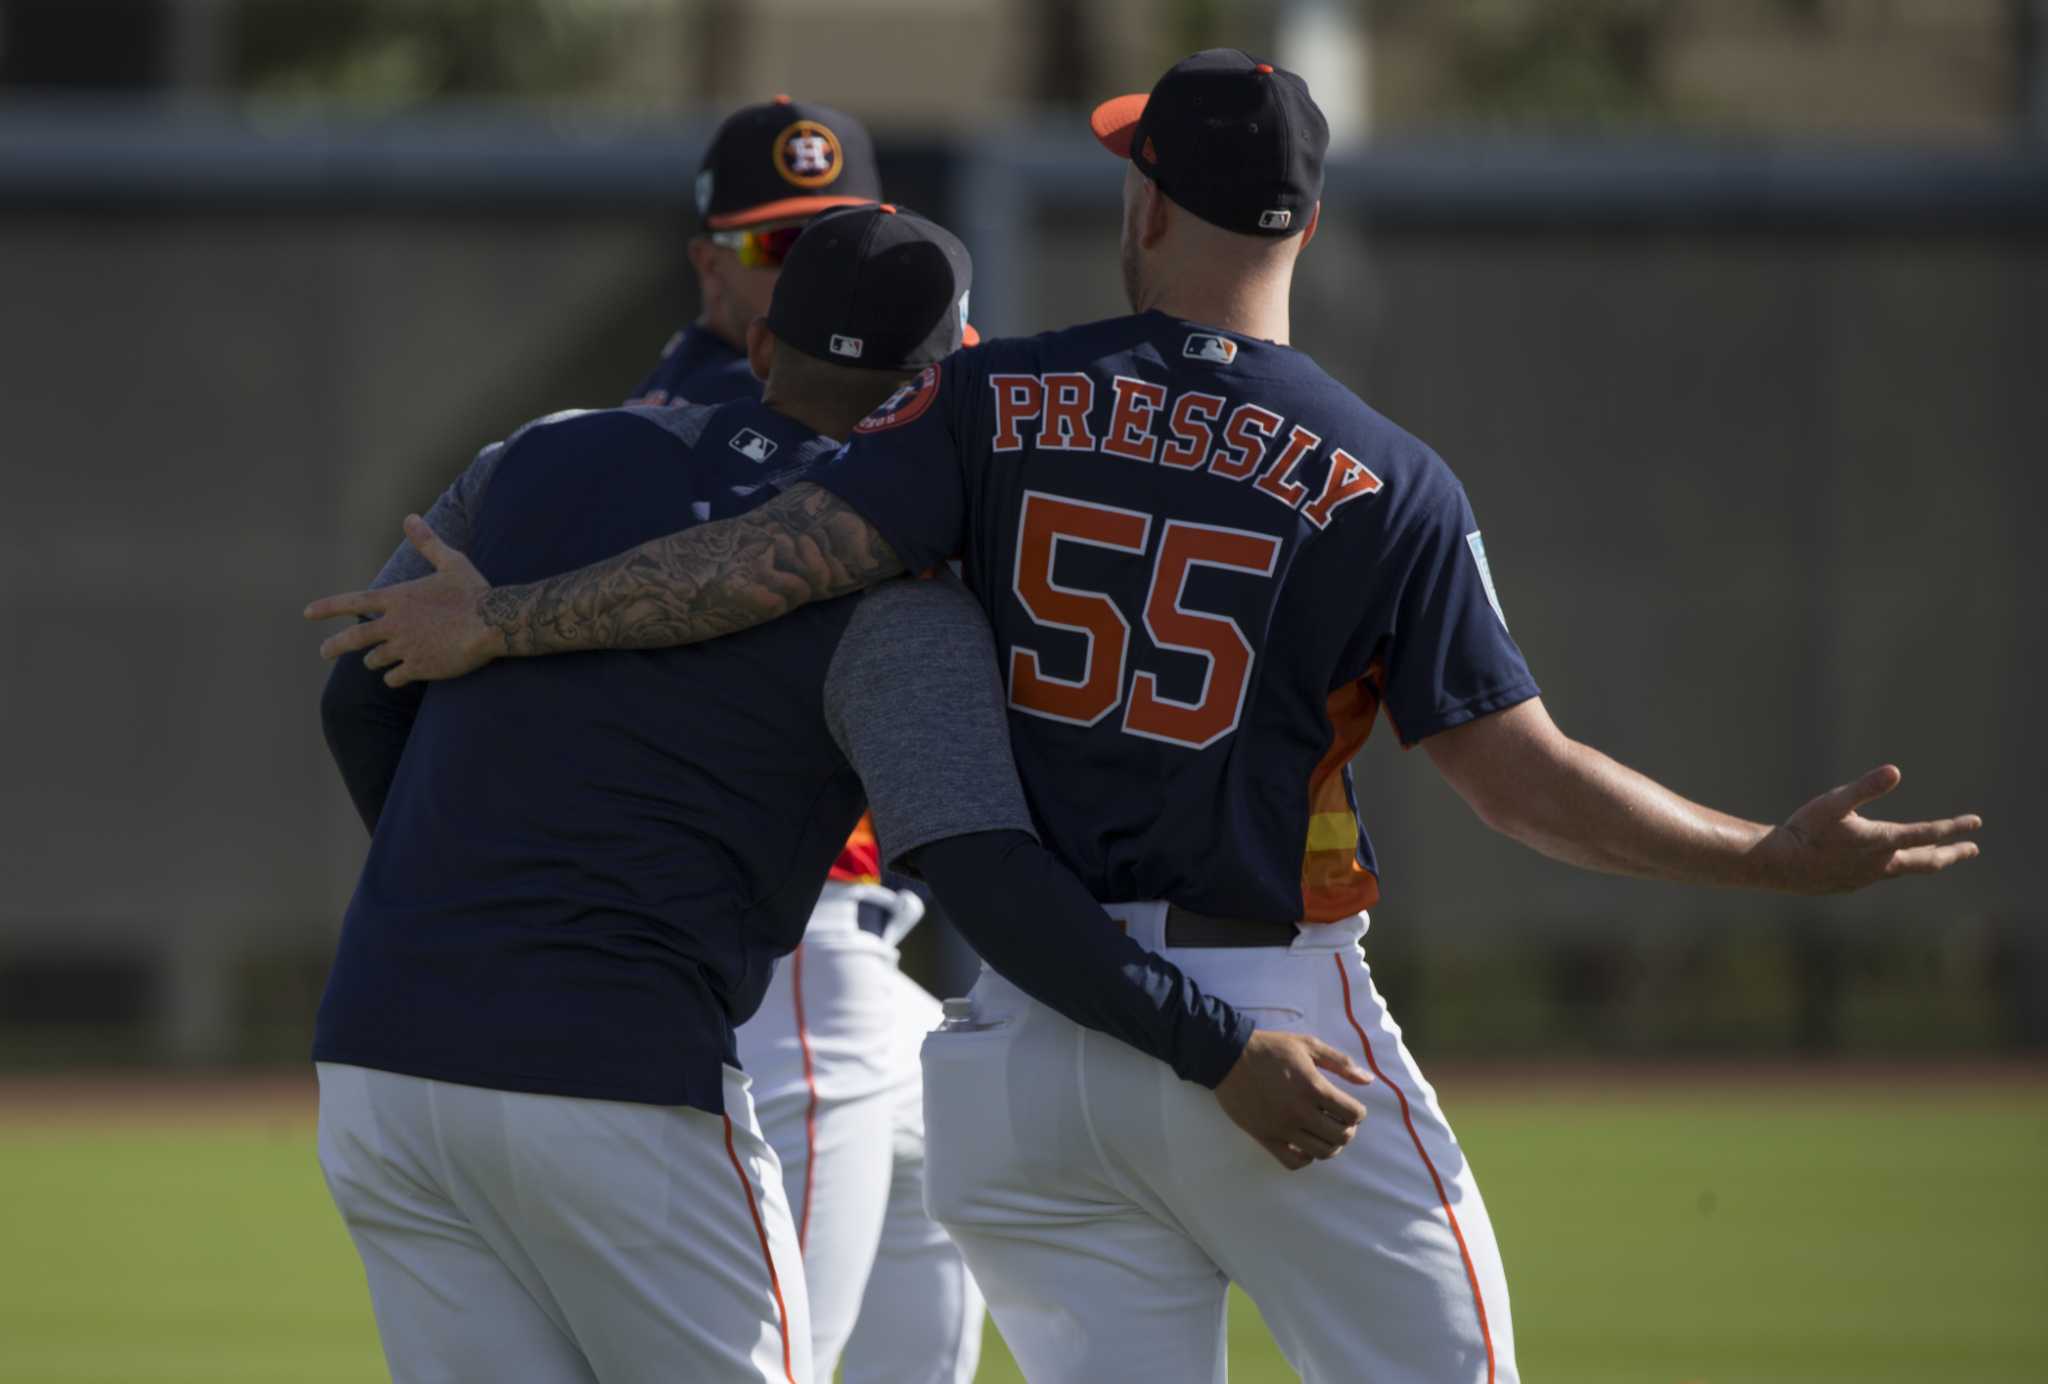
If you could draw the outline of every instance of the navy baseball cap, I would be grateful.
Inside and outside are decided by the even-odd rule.
[[[931,365],[977,339],[965,321],[972,274],[971,257],[957,237],[924,217],[887,203],[826,211],[805,227],[782,264],[766,320],[775,337],[802,352],[840,366],[906,372]]]
[[[722,121],[705,152],[694,186],[697,216],[707,229],[724,230],[808,217],[830,208],[880,200],[881,184],[871,137],[858,120],[837,110],[778,96],[773,101],[744,107]]]
[[[1168,70],[1149,93],[1112,98],[1094,109],[1090,126],[1105,148],[1127,159],[1179,205],[1213,226],[1241,233],[1282,238],[1302,232],[1321,194],[1329,127],[1301,77],[1235,49],[1213,49],[1191,55]]]

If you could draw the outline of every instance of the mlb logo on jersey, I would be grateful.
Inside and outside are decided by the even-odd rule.
[[[830,337],[829,348],[833,354],[852,358],[860,358],[864,349],[863,339],[845,335],[835,334]]]
[[[766,463],[778,449],[778,444],[755,430],[748,428],[740,431],[729,440],[729,447],[756,463]]]
[[[1183,357],[1219,364],[1229,364],[1233,362],[1238,350],[1238,343],[1226,337],[1207,334],[1192,334],[1186,340],[1183,351]]]

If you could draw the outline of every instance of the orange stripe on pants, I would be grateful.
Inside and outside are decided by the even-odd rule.
[[[800,1252],[807,1248],[807,1235],[817,1154],[816,1137],[816,1118],[819,1102],[814,1063],[803,1000],[802,970],[804,950],[801,944],[791,953],[791,983],[794,1014],[807,1096],[805,1119],[805,1165],[801,1206],[798,1217],[798,1243]]]
[[[1408,1099],[1399,1085],[1388,1080],[1376,1061],[1370,1041],[1355,1016],[1348,976],[1342,953],[1332,953],[1342,988],[1346,1018],[1359,1038],[1367,1062],[1376,1080],[1387,1085],[1395,1094],[1411,1141],[1430,1177],[1457,1244],[1473,1296],[1486,1355],[1488,1384],[1493,1384],[1495,1377],[1495,1356],[1481,1290],[1464,1235],[1449,1201],[1443,1181],[1424,1147],[1414,1123]]]
[[[777,1313],[777,1324],[782,1340],[786,1384],[795,1384],[787,1314],[780,1283],[766,1232],[751,1185],[738,1159],[734,1143],[732,1122],[729,1115],[724,1117],[725,1144],[729,1159],[742,1187],[767,1269]]]

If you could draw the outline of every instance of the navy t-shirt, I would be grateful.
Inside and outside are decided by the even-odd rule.
[[[744,354],[701,325],[694,322],[673,335],[664,348],[660,359],[627,402],[657,405],[685,402],[706,405],[760,397],[762,386]]]
[[[955,557],[996,632],[1020,773],[1043,838],[1103,901],[1163,899],[1221,918],[1330,921],[1370,906],[1378,897],[1377,865],[1356,811],[1349,766],[1383,705],[1406,743],[1538,695],[1495,599],[1477,523],[1460,485],[1440,459],[1292,349],[1151,312],[959,352],[896,392],[813,481],[836,493],[873,523],[912,571]]]
[[[775,959],[795,946],[833,858],[861,813],[861,789],[824,725],[823,674],[855,603],[841,599],[731,637],[680,648],[501,660],[466,678],[428,686],[380,814],[318,1017],[314,1058],[493,1088],[722,1109],[722,1065],[736,1062],[731,1029],[757,1008]],[[629,409],[570,415],[528,427],[503,448],[475,515],[468,555],[494,584],[530,582],[577,568],[668,533],[749,510],[831,453],[834,444],[754,402],[711,408]]]

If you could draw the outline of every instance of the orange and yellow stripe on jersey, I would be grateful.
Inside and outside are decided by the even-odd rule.
[[[831,882],[880,884],[881,880],[881,865],[878,846],[870,816],[864,813],[843,847],[829,874]]]
[[[1379,897],[1378,879],[1358,861],[1359,828],[1345,769],[1370,735],[1380,704],[1374,669],[1366,677],[1339,690],[1328,698],[1327,711],[1332,727],[1332,741],[1311,777],[1309,796],[1309,822],[1302,863],[1301,888],[1306,922],[1332,922],[1375,906]]]

